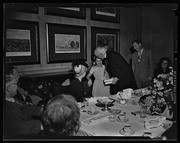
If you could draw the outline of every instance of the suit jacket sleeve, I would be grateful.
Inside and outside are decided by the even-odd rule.
[[[134,73],[135,70],[135,55],[133,53],[132,58],[132,69]]]
[[[148,55],[149,63],[149,77],[152,77],[153,78],[154,65],[153,64],[152,52],[150,50]]]
[[[18,135],[22,135],[37,134],[41,129],[41,121],[39,120],[35,120],[31,118],[31,111],[30,111],[26,108],[22,106],[23,107],[19,107],[16,103],[5,103],[7,104],[6,109],[6,114],[5,119],[6,117],[6,121],[5,125],[7,130],[7,134]]]
[[[35,134],[39,133],[41,129],[41,121],[39,120],[32,120],[34,119],[30,120],[23,121],[17,122],[13,122],[15,123],[14,125],[16,129],[16,133],[20,135],[24,135]]]
[[[115,77],[116,77],[120,80],[124,78],[126,78],[127,74],[127,70],[128,71],[130,67],[123,57],[117,54],[113,54],[110,58],[108,62],[110,66],[112,76]]]

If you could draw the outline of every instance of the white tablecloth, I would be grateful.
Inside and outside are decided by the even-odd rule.
[[[108,108],[113,109],[119,109],[123,112],[126,112],[126,116],[129,120],[129,121],[124,123],[116,121],[113,122],[109,121],[109,118],[105,118],[102,120],[95,123],[89,124],[83,121],[86,121],[91,118],[106,115],[110,115],[110,113],[102,111],[102,107],[97,107],[95,104],[97,103],[97,99],[91,99],[89,103],[89,105],[82,109],[81,110],[81,118],[80,116],[81,124],[81,129],[90,134],[96,136],[124,136],[119,133],[119,131],[126,125],[131,125],[132,129],[136,132],[131,136],[142,136],[144,132],[150,132],[152,133],[150,137],[152,138],[161,136],[161,134],[166,130],[161,126],[157,128],[149,129],[145,129],[144,124],[145,118],[142,118],[138,116],[132,115],[131,112],[140,110],[140,106],[137,104],[138,105],[133,105],[131,104],[132,100],[138,101],[139,99],[139,97],[137,97],[133,96],[125,105],[122,105],[116,102],[113,103],[115,104],[111,107]],[[86,112],[82,112],[88,110],[93,107],[95,107],[99,112],[98,114],[94,115],[90,115]]]

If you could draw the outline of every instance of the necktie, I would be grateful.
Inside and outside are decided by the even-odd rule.
[[[141,58],[141,54],[139,54],[138,57],[138,64],[140,62]]]

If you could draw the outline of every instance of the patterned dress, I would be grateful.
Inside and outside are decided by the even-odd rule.
[[[110,96],[110,86],[108,85],[104,85],[103,80],[108,79],[106,75],[105,67],[103,64],[101,67],[97,66],[93,66],[90,71],[90,73],[94,75],[95,79],[94,84],[93,82],[92,96],[95,97],[99,97]]]

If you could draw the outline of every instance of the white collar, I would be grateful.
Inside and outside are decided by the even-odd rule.
[[[14,103],[15,102],[14,98],[6,98],[6,101],[9,101]]]
[[[144,49],[143,47],[140,51],[139,53],[138,51],[138,55],[142,55],[143,49]]]

